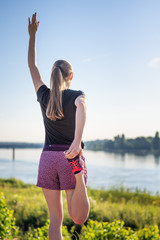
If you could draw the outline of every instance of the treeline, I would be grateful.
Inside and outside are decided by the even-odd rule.
[[[125,135],[124,134],[115,136],[114,139],[115,140],[106,140],[108,139],[101,140],[89,141],[85,142],[85,146],[87,149],[96,150],[101,150],[110,152],[123,153],[130,153],[143,154],[147,154],[152,153],[156,155],[160,155],[160,141],[159,132],[156,132],[154,137],[137,137],[134,139],[126,139]]]

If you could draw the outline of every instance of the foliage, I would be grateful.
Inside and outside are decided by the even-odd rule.
[[[87,240],[109,240],[120,240],[118,239],[125,240],[129,240],[133,239],[137,240],[138,238],[135,237],[135,235],[134,231],[129,228],[127,229],[123,228],[124,224],[123,220],[122,222],[118,220],[110,223],[106,222],[99,222],[90,220],[87,225],[88,226],[83,226],[81,235],[82,239]]]
[[[17,235],[19,231],[18,227],[15,226],[15,218],[13,216],[13,210],[9,210],[7,207],[6,201],[3,192],[1,192],[0,195],[0,239],[3,239],[7,237],[8,239],[12,239],[12,237]]]
[[[157,225],[145,227],[145,228],[140,230],[136,232],[134,231],[129,227],[130,228],[126,228],[124,227],[124,223],[123,221],[115,220],[116,221],[110,223],[106,222],[99,222],[90,220],[87,224],[87,226],[83,226],[80,239],[87,240],[114,240],[158,240],[160,239],[159,230]]]
[[[20,188],[26,188],[32,185],[30,184],[24,183],[24,182],[15,178],[12,177],[8,179],[4,179],[0,178],[0,186],[4,187],[4,186]]]
[[[117,230],[121,237],[125,234],[131,238],[128,239],[138,239],[142,240],[149,239],[158,239],[160,240],[158,226],[160,229],[160,195],[152,195],[144,190],[143,192],[137,188],[135,192],[132,192],[128,189],[122,187],[118,189],[102,190],[98,190],[87,188],[90,202],[90,212],[88,220],[85,224],[85,226],[75,225],[69,216],[67,208],[67,203],[65,193],[63,191],[63,211],[64,209],[63,232],[64,240],[67,239],[79,239],[81,240],[86,239],[93,239],[95,238],[86,238],[90,230],[91,237],[95,234],[100,234],[101,238],[96,237],[95,239],[110,239],[102,237],[104,234],[108,234],[107,237],[111,234],[111,236],[117,232]],[[46,202],[41,189],[31,184],[28,186],[16,187],[20,185],[16,179],[12,181],[13,185],[8,185],[9,179],[7,181],[0,178],[0,189],[4,194],[0,203],[1,208],[8,209],[8,211],[12,212],[12,217],[15,221],[13,225],[19,227],[19,234],[16,236],[18,240],[39,239],[47,239],[48,233],[49,216]],[[13,230],[12,236],[3,235],[9,239],[13,239],[15,235]],[[102,228],[107,229],[103,233]],[[132,238],[130,237],[134,234],[136,235]],[[36,205],[32,203],[36,201]],[[9,224],[9,220],[7,220],[7,224]],[[124,240],[128,238],[120,238]],[[7,213],[7,209],[4,213]],[[0,214],[3,214],[2,210]],[[112,239],[116,239],[114,236]]]
[[[159,132],[156,132],[154,137],[138,137],[134,139],[126,139],[124,134],[115,136],[114,139],[115,140],[108,140],[106,139],[102,140],[86,141],[85,143],[85,147],[86,145],[87,149],[96,150],[101,150],[110,152],[127,153],[145,154],[152,153],[156,155],[160,155],[160,141]]]
[[[25,238],[28,240],[38,240],[36,239],[43,240],[48,240],[48,231],[50,220],[48,219],[43,227],[35,229],[34,228],[34,232],[32,233],[29,232],[29,234],[28,232]],[[69,234],[66,226],[62,226],[62,232],[63,238],[64,240],[71,239],[71,238],[70,234]]]
[[[155,226],[149,226],[142,229],[137,232],[138,239],[141,240],[160,240],[159,229],[157,225],[153,225]]]

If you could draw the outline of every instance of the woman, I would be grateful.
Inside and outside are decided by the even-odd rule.
[[[82,140],[82,135],[86,119],[86,110],[85,95],[83,91],[80,91],[69,89],[73,76],[73,70],[71,64],[64,60],[59,60],[54,63],[52,70],[50,82],[51,88],[49,89],[42,80],[41,76],[37,67],[35,59],[35,41],[36,35],[39,25],[36,18],[36,13],[32,15],[32,20],[29,19],[28,30],[30,35],[28,53],[28,64],[36,92],[37,96],[37,100],[40,104],[45,128],[45,142],[39,163],[38,173],[38,177],[36,186],[41,187],[45,197],[48,207],[50,220],[49,231],[49,240],[58,240],[62,239],[62,222],[63,218],[62,201],[62,191],[65,189],[69,214],[73,221],[77,224],[82,224],[87,220],[89,212],[89,202],[86,189],[87,179],[87,170],[83,153],[84,144]]]

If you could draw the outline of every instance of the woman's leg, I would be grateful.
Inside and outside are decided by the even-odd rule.
[[[49,240],[62,240],[62,228],[63,214],[62,199],[62,195],[60,190],[52,190],[44,188],[42,188],[42,190],[44,194],[48,207],[50,220],[49,231]]]
[[[89,208],[90,208],[88,197],[83,175],[83,174],[82,170],[80,173],[76,174],[75,173],[76,180],[76,184],[75,189],[66,190],[67,201],[69,214],[73,221],[77,224],[82,224],[87,220],[89,212]]]

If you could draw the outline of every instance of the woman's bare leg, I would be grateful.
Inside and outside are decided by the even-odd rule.
[[[77,224],[82,224],[87,220],[89,212],[89,208],[90,208],[88,197],[83,175],[83,174],[82,170],[80,173],[76,174],[75,173],[76,180],[76,184],[75,189],[67,190],[66,191],[67,201],[69,214],[73,221]]]
[[[62,228],[63,214],[62,199],[62,195],[60,190],[53,190],[42,188],[42,190],[44,194],[48,207],[50,220],[49,231],[48,230],[49,236],[49,240],[62,240]]]

